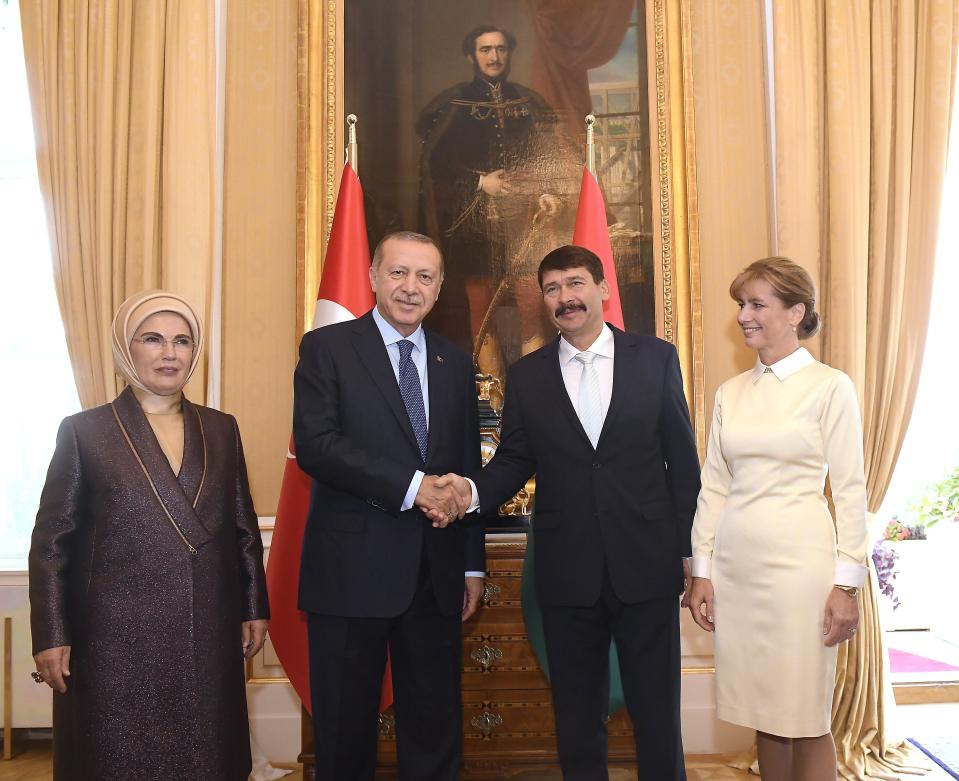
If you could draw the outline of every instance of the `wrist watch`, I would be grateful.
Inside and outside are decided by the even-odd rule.
[[[834,583],[834,588],[838,589],[842,591],[851,598],[856,598],[858,594],[859,590],[857,587],[835,584]]]

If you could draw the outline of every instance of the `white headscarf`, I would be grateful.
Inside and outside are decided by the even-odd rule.
[[[203,332],[202,323],[198,314],[191,304],[178,295],[162,290],[149,290],[131,296],[119,307],[112,324],[112,344],[115,369],[129,384],[144,391],[148,391],[137,374],[130,350],[130,344],[139,327],[151,316],[160,312],[171,312],[182,316],[189,326],[195,346],[191,364],[183,382],[184,386],[196,368],[200,359],[203,343]]]

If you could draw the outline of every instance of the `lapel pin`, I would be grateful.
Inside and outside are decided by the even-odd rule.
[[[440,355],[436,355],[436,361],[440,363],[444,363],[444,358]]]

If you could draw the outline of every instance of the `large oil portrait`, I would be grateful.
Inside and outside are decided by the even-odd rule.
[[[495,430],[496,404],[510,363],[555,337],[535,278],[539,262],[550,249],[571,242],[586,151],[586,114],[594,115],[595,172],[606,202],[606,217],[627,329],[664,338],[677,347],[700,453],[705,445],[702,345],[691,84],[690,19],[686,0],[301,0],[298,49],[297,240],[298,318],[309,328],[347,142],[347,116],[357,116],[358,153],[353,161],[362,182],[370,247],[392,230],[415,230],[430,235],[444,252],[445,278],[439,300],[427,323],[474,355],[481,404],[492,416],[480,424]],[[511,510],[525,516],[528,505]]]
[[[345,110],[359,117],[359,171],[365,194],[370,244],[389,232],[408,228],[430,235],[444,251],[445,275],[442,292],[427,324],[473,354],[477,372],[502,378],[508,365],[555,335],[545,311],[535,274],[545,253],[571,241],[585,155],[586,114],[595,114],[595,170],[604,195],[627,329],[656,334],[656,293],[653,269],[653,214],[645,5],[637,0],[527,0],[350,0],[343,8]]]

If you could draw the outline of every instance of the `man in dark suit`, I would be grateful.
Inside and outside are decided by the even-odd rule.
[[[480,459],[477,399],[470,356],[420,325],[439,294],[443,270],[441,254],[430,238],[406,232],[388,235],[375,250],[370,276],[377,307],[358,319],[311,331],[303,338],[294,379],[294,435],[298,464],[314,481],[304,540],[299,589],[299,608],[308,612],[311,688],[316,746],[316,778],[332,781],[373,778],[376,750],[376,717],[388,643],[392,668],[400,779],[456,779],[462,750],[460,675],[461,622],[475,611],[483,588],[484,546],[483,528],[469,521],[454,522],[465,510],[449,487],[440,488],[435,475],[479,469]],[[418,507],[435,508],[443,523],[432,524]]]
[[[604,323],[602,306],[610,294],[599,258],[587,249],[566,245],[546,255],[539,268],[539,281],[548,313],[562,335],[514,364],[507,375],[501,440],[493,460],[475,477],[474,497],[482,508],[499,506],[536,473],[535,517],[536,587],[542,612],[556,719],[559,756],[565,779],[583,781],[607,778],[608,657],[611,638],[615,639],[628,711],[634,723],[639,777],[656,781],[685,780],[680,721],[679,595],[684,589],[684,557],[690,556],[690,531],[700,484],[699,464],[675,348],[660,339],[623,332]],[[464,496],[470,491],[463,481],[454,483]]]

